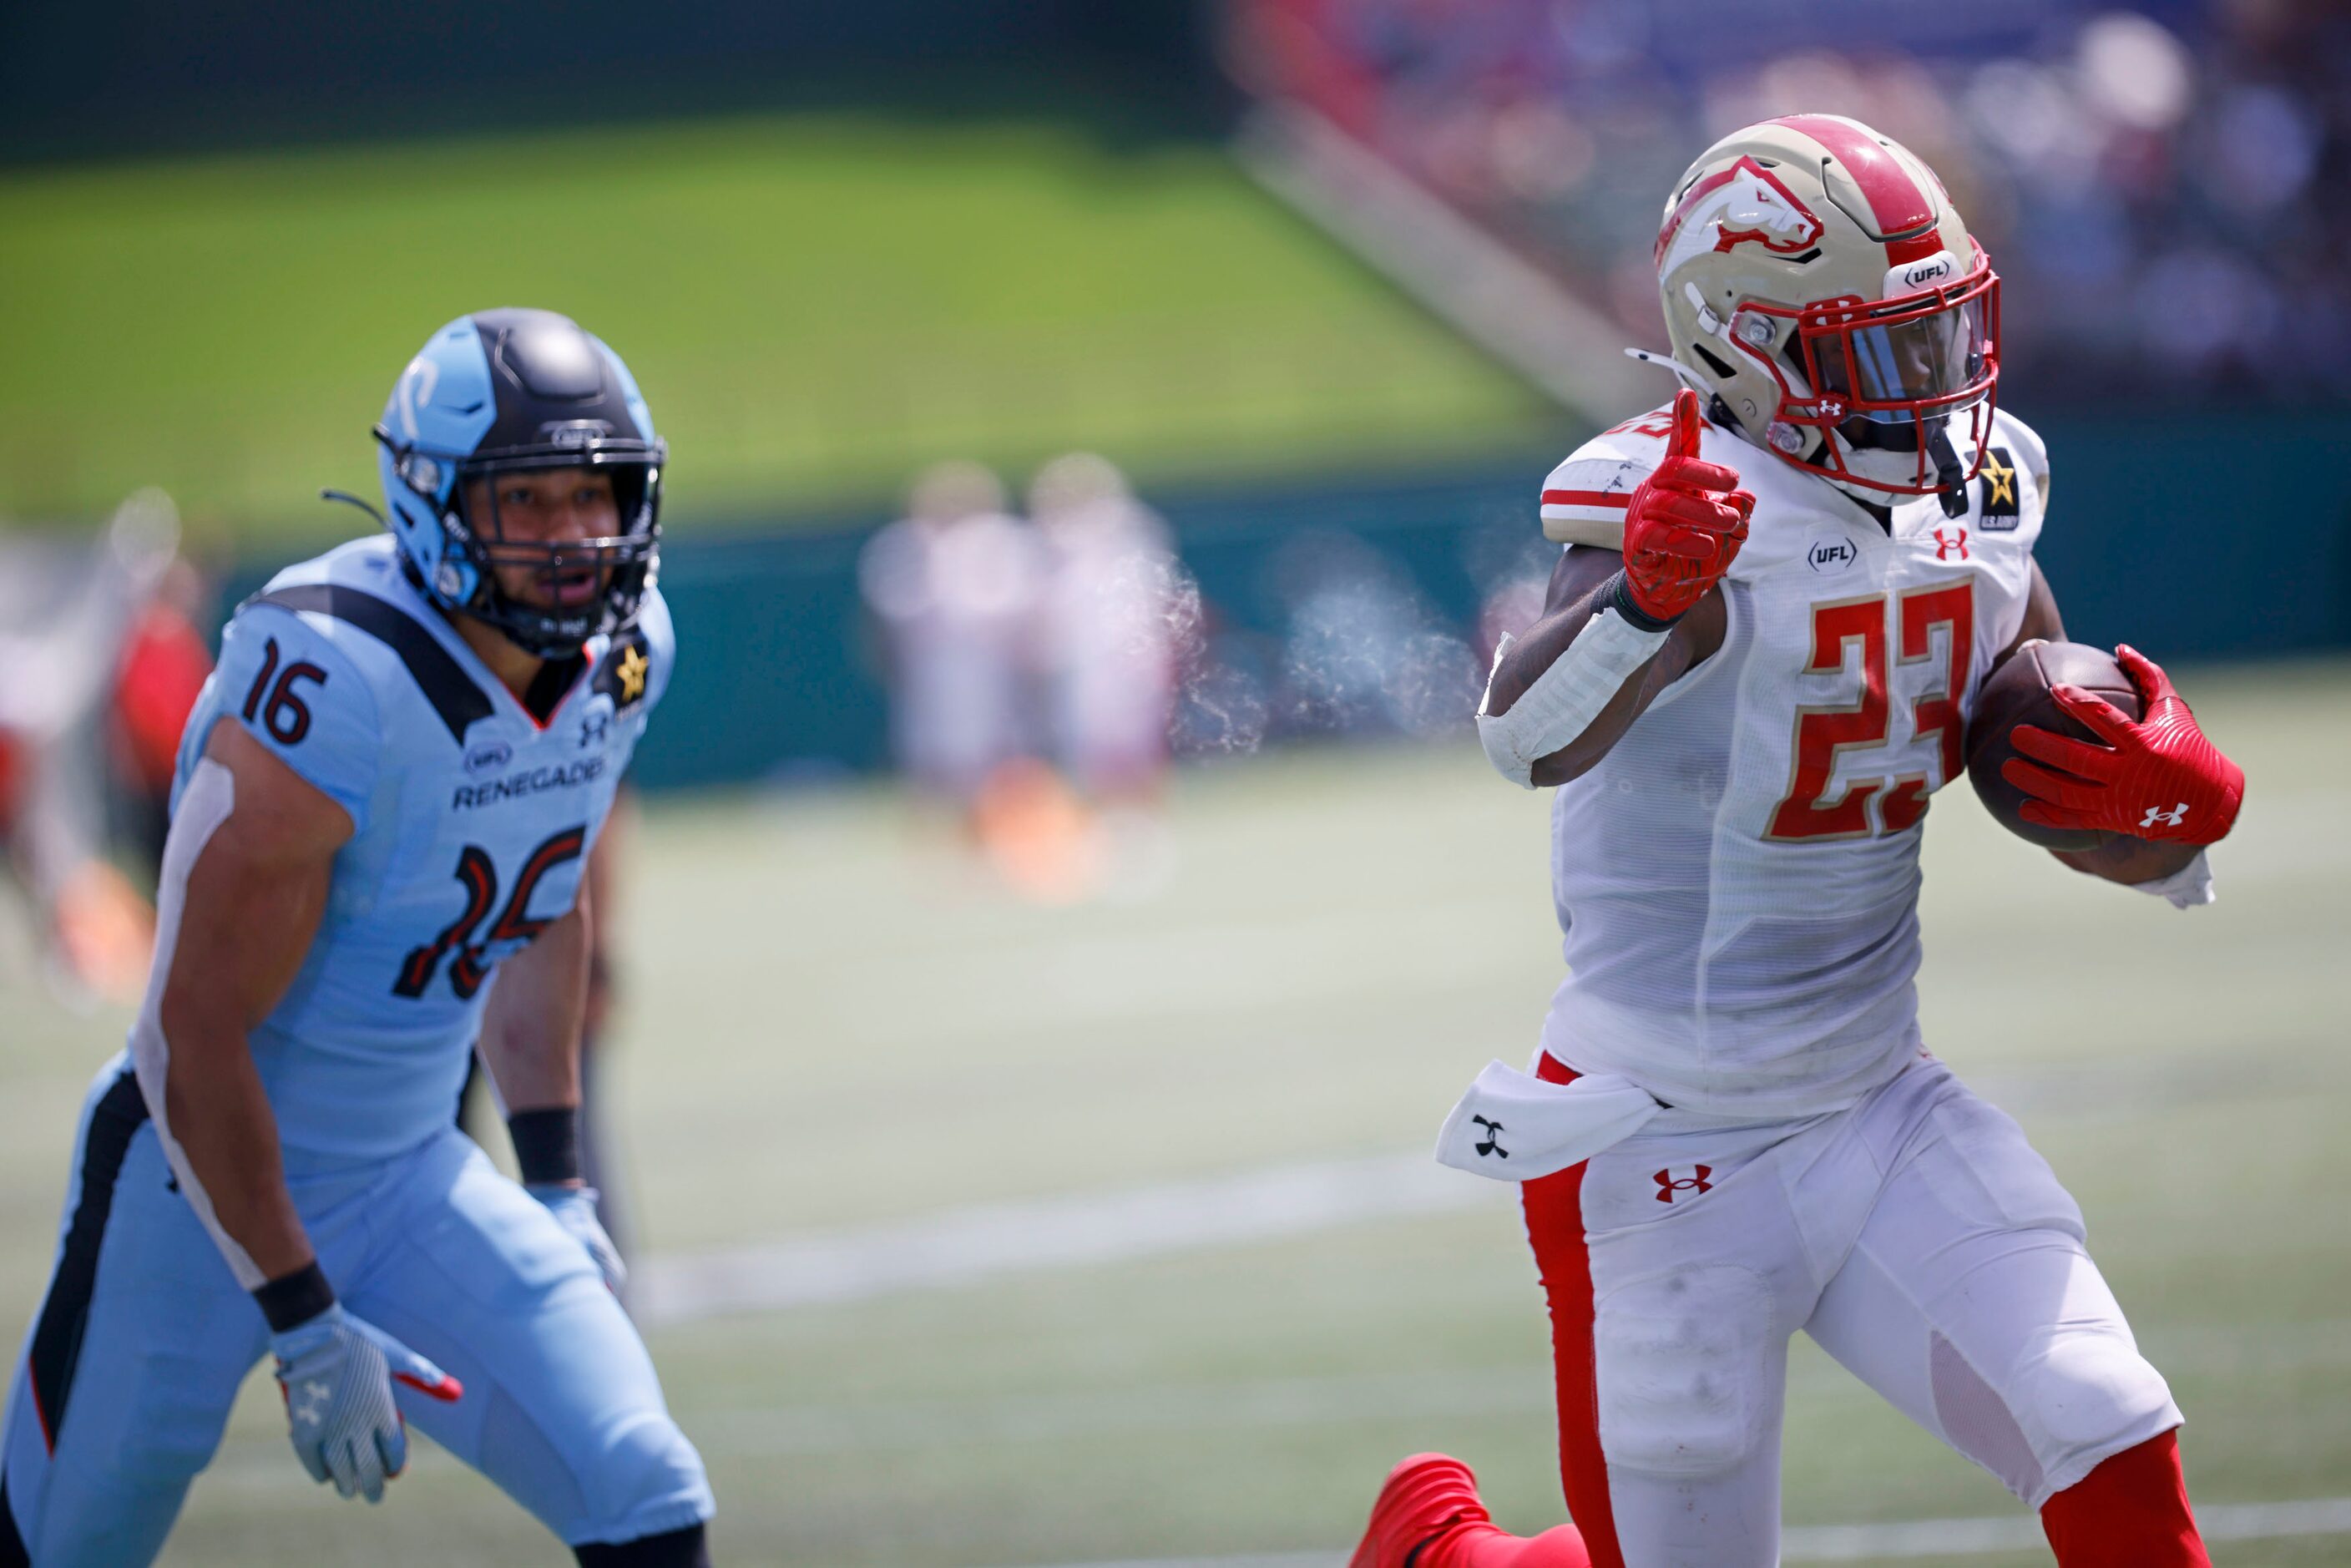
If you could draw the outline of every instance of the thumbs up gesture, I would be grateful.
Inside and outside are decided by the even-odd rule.
[[[1685,387],[1676,395],[1667,455],[1630,498],[1624,538],[1625,580],[1619,601],[1629,600],[1630,618],[1655,629],[1673,622],[1696,603],[1725,575],[1747,538],[1755,496],[1738,486],[1737,471],[1698,457],[1703,426],[1697,392]]]

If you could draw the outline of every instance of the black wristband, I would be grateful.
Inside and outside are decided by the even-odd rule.
[[[336,1303],[335,1294],[316,1260],[298,1270],[256,1288],[251,1292],[263,1312],[273,1333],[285,1333],[319,1315]]]
[[[1643,611],[1632,597],[1627,572],[1621,570],[1605,582],[1602,601],[1604,608],[1614,608],[1627,623],[1643,632],[1661,632],[1669,630],[1680,620],[1679,615],[1660,619]]]
[[[551,1108],[519,1112],[508,1117],[507,1124],[521,1178],[526,1185],[562,1184],[580,1179],[582,1173],[579,1144],[579,1113],[575,1108]]]

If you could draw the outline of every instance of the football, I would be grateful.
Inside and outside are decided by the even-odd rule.
[[[2099,848],[2115,834],[2043,828],[2022,819],[2021,807],[2030,797],[2001,776],[2002,763],[2017,755],[2010,737],[2022,724],[2096,744],[2100,738],[2065,712],[2052,695],[2053,685],[2068,685],[2095,694],[2135,721],[2142,716],[2142,699],[2137,688],[2107,651],[2081,643],[2028,641],[1990,677],[1979,695],[1967,735],[1966,767],[1977,794],[1996,819],[2014,833],[2031,842],[2052,850],[2077,852]]]

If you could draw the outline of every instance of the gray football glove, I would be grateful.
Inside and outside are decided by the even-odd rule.
[[[381,1501],[385,1480],[401,1473],[408,1457],[404,1424],[393,1400],[394,1380],[439,1401],[454,1402],[464,1393],[460,1383],[390,1335],[350,1313],[339,1303],[271,1339],[296,1454],[315,1482],[333,1481],[339,1495]]]

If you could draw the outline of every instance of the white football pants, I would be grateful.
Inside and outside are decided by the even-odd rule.
[[[1779,1554],[1781,1438],[1788,1341],[1800,1329],[1920,1426],[1993,1474],[2034,1509],[2111,1456],[2179,1426],[2182,1418],[2161,1376],[2139,1355],[2120,1308],[2085,1251],[2080,1210],[2012,1119],[1971,1093],[1944,1065],[1925,1054],[1847,1111],[1790,1122],[1730,1124],[1671,1111],[1585,1164],[1524,1185],[1526,1220],[1552,1312],[1565,1493],[1598,1568],[1771,1568]],[[1543,1057],[1541,1075],[1562,1082],[1573,1072]]]

